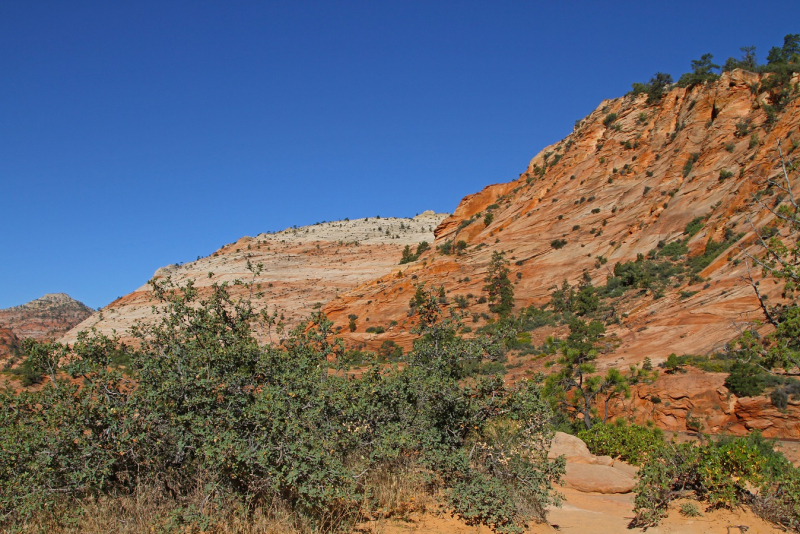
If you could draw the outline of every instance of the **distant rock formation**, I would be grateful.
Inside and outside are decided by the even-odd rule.
[[[41,340],[57,338],[92,314],[95,310],[63,293],[48,294],[22,305],[0,310],[0,327],[8,329],[19,339],[30,338]]]
[[[222,247],[211,255],[181,265],[173,264],[157,269],[152,278],[161,279],[168,277],[180,285],[192,279],[200,292],[209,291],[212,283],[231,282],[236,279],[250,280],[254,277],[247,269],[247,263],[263,265],[263,270],[255,279],[265,296],[255,303],[259,307],[277,308],[282,313],[287,330],[295,326],[312,312],[342,294],[368,281],[392,272],[399,261],[406,245],[415,247],[422,241],[434,242],[433,230],[449,215],[426,211],[412,218],[377,217],[327,222],[270,233],[262,233],[255,237],[246,236]],[[93,327],[106,334],[116,332],[125,340],[127,331],[136,321],[152,319],[152,306],[157,303],[153,298],[149,285],[145,284],[135,291],[113,302],[78,325],[60,339],[67,342],[75,341],[78,331]],[[256,330],[262,342],[276,341],[275,331]],[[230,290],[235,293],[242,288],[233,286]]]

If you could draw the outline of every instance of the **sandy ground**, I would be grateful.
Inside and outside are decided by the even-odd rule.
[[[554,532],[570,534],[594,534],[642,532],[642,529],[628,529],[627,525],[633,517],[633,504],[634,494],[608,495],[585,493],[563,488],[565,500],[561,508],[555,508],[550,511],[547,524],[533,525],[526,532],[538,534]],[[777,533],[782,531],[745,510],[702,512],[703,504],[697,504],[703,515],[695,518],[682,517],[677,511],[679,503],[674,503],[667,518],[658,527],[646,529],[649,534],[738,534],[745,531],[749,534]],[[385,520],[361,524],[356,532],[375,534],[403,534],[414,533],[437,534],[490,534],[491,530],[486,527],[469,526],[445,513],[412,514],[405,520]],[[747,529],[739,530],[740,525]]]

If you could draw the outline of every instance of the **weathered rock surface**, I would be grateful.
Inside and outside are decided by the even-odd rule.
[[[653,384],[640,386],[634,389],[630,398],[617,403],[611,410],[612,416],[623,416],[642,424],[652,420],[663,430],[682,432],[688,431],[744,435],[755,429],[760,430],[765,437],[787,439],[800,439],[800,401],[789,400],[787,408],[783,411],[774,406],[768,396],[738,398],[724,386],[726,373],[708,373],[688,366],[683,372],[672,374],[662,373]]]
[[[566,460],[566,473],[564,480],[565,486],[584,492],[591,492],[608,494],[631,492],[636,483],[635,469],[623,462],[615,461],[607,456],[596,456],[591,453],[586,445],[580,438],[561,432],[556,432],[547,458],[553,459],[563,455]]]
[[[91,308],[63,293],[47,294],[40,298],[22,305],[0,310],[0,327],[9,329],[19,338],[50,339],[54,339],[85,319],[94,312]]]
[[[564,481],[566,486],[579,491],[608,494],[617,493],[628,493],[632,491],[636,483],[636,479],[628,473],[612,466],[578,463],[567,463]]]
[[[704,353],[720,348],[736,334],[735,324],[761,317],[752,289],[741,282],[747,267],[739,250],[753,243],[748,216],[760,225],[770,219],[752,201],[752,194],[779,172],[777,141],[800,141],[800,100],[794,99],[771,126],[750,86],[760,77],[739,70],[724,74],[718,82],[689,89],[673,88],[659,105],[648,105],[644,96],[603,101],[570,136],[540,152],[517,180],[493,185],[463,199],[452,216],[436,228],[436,245],[464,240],[468,246],[462,255],[444,255],[431,251],[403,269],[403,276],[379,279],[328,304],[324,309],[337,324],[345,324],[348,314],[369,315],[371,325],[403,320],[408,310],[408,288],[423,281],[429,287],[443,285],[450,297],[471,294],[469,313],[488,313],[488,304],[476,304],[493,251],[504,251],[509,259],[517,307],[548,302],[552,286],[566,279],[575,284],[586,271],[597,286],[603,284],[617,262],[633,260],[657,247],[658,243],[682,238],[685,226],[696,217],[708,217],[703,229],[687,242],[691,254],[702,253],[709,239],[720,241],[726,230],[745,235],[700,273],[704,281],[667,289],[663,298],[655,299],[649,292],[628,300],[618,312],[623,322],[609,331],[619,339],[619,345],[607,364],[621,366],[641,361],[647,355],[657,364],[671,353]],[[363,338],[363,325],[347,337],[352,343],[381,342]],[[756,138],[736,136],[738,123],[746,123]],[[610,112],[618,117],[610,126],[602,124]],[[563,239],[567,243],[557,250],[550,243]],[[767,288],[770,298],[778,297],[777,288]],[[487,227],[484,217],[489,211],[494,218]],[[722,170],[734,176],[720,180]]]
[[[379,277],[396,271],[404,245],[414,248],[422,241],[433,242],[433,230],[447,215],[429,211],[412,218],[372,218],[328,222],[240,239],[224,246],[209,256],[181,265],[174,264],[157,269],[154,274],[156,279],[169,277],[180,285],[191,279],[200,292],[209,291],[213,283],[232,282],[237,279],[252,280],[259,284],[264,297],[255,301],[257,307],[277,308],[283,316],[287,331],[325,303],[336,300],[337,296]],[[93,327],[106,334],[117,333],[124,340],[129,339],[126,331],[138,321],[152,319],[152,305],[156,304],[149,285],[145,284],[133,292],[113,302],[82,322],[60,339],[66,342],[74,341],[79,331]],[[277,332],[262,329],[256,332],[263,342],[278,341]],[[247,269],[247,262],[263,265],[263,271],[255,277]],[[242,288],[232,286],[230,291],[236,295]]]
[[[603,285],[617,263],[633,260],[670,241],[684,238],[685,225],[697,217],[705,217],[704,227],[687,241],[690,256],[702,254],[710,240],[721,241],[725,235],[743,235],[691,280],[688,276],[656,296],[649,290],[629,293],[614,309],[620,322],[608,328],[609,349],[598,360],[600,370],[640,363],[647,357],[657,365],[671,354],[703,354],[718,350],[736,335],[741,323],[762,318],[751,288],[741,281],[748,271],[743,251],[755,252],[751,225],[769,223],[771,216],[752,199],[781,170],[776,148],[779,140],[789,155],[800,143],[800,99],[794,99],[771,120],[763,106],[765,95],[753,94],[761,76],[739,70],[723,74],[717,82],[686,88],[673,87],[658,104],[647,104],[645,94],[603,101],[569,136],[539,152],[520,176],[463,198],[451,217],[428,215],[426,222],[395,219],[342,221],[242,239],[197,262],[163,268],[156,273],[181,281],[193,278],[204,287],[213,282],[248,277],[246,261],[265,263],[266,270],[258,280],[267,294],[266,302],[284,310],[288,325],[295,324],[319,304],[336,325],[348,345],[375,350],[388,340],[410,348],[416,319],[409,315],[409,301],[417,284],[443,286],[451,302],[457,295],[467,299],[467,324],[473,330],[487,323],[488,303],[478,304],[492,252],[503,251],[510,262],[517,308],[547,303],[553,286],[566,279],[574,284],[587,274],[595,285]],[[740,431],[762,427],[766,433],[798,435],[793,421],[795,405],[782,414],[758,400],[732,399],[694,375],[695,384],[682,384],[680,378],[663,378],[649,391],[630,401],[631,406],[644,411],[636,417],[653,417],[664,429],[684,429],[700,420],[705,429]],[[152,300],[146,286],[106,307],[63,338],[71,341],[78,329],[96,326],[101,330],[124,332],[135,320],[149,317]],[[410,265],[397,266],[402,246],[430,239],[435,232],[435,246]],[[445,255],[434,247],[464,241],[464,253]],[[508,378],[523,378],[539,364],[523,362]],[[762,291],[773,301],[780,298],[778,285],[762,284]],[[357,316],[355,332],[348,331],[349,316]],[[366,332],[371,327],[383,327],[383,334]],[[655,396],[664,399],[660,405],[650,402]],[[775,201],[769,193],[761,199]]]
[[[509,260],[517,308],[548,303],[553,286],[566,279],[575,286],[586,272],[595,285],[603,285],[617,263],[633,260],[670,241],[683,239],[685,226],[696,217],[705,217],[704,226],[688,240],[689,257],[703,253],[710,240],[721,242],[726,234],[742,236],[705,267],[694,282],[687,276],[657,296],[651,291],[630,292],[616,307],[619,323],[606,329],[610,349],[599,357],[599,369],[615,367],[624,369],[649,357],[656,366],[672,354],[705,354],[720,350],[738,333],[742,323],[764,319],[751,287],[741,280],[749,273],[745,252],[757,253],[750,221],[760,227],[773,217],[754,201],[754,193],[767,190],[767,180],[780,175],[778,141],[790,155],[800,143],[800,99],[793,99],[771,124],[763,107],[764,96],[752,93],[761,76],[738,70],[723,74],[718,82],[687,88],[673,88],[658,105],[647,105],[645,95],[604,101],[567,138],[542,150],[516,180],[490,186],[463,199],[452,215],[435,230],[437,246],[465,241],[464,253],[447,255],[432,250],[402,269],[402,275],[380,278],[327,304],[323,309],[337,325],[344,326],[350,314],[371,319],[352,332],[342,332],[348,343],[374,349],[388,339],[410,347],[409,293],[418,282],[430,287],[443,286],[452,303],[457,295],[468,299],[466,325],[475,330],[490,316],[487,303],[478,304],[492,253],[503,250]],[[776,434],[796,435],[791,405],[787,414],[767,408],[761,401],[746,401],[728,409],[715,390],[699,383],[691,418],[701,417],[705,428],[745,429],[757,426]],[[683,429],[690,409],[679,409],[683,400],[667,400],[653,412],[661,427]],[[401,326],[378,336],[364,332],[369,325],[388,325],[395,321]],[[781,299],[778,284],[762,284],[761,290],[773,301]],[[526,370],[544,370],[535,363],[518,368],[509,377],[524,377]],[[663,382],[666,394],[683,385]],[[607,125],[603,122],[612,112],[617,118]],[[564,240],[560,249],[552,245],[558,240]]]
[[[13,357],[18,353],[20,346],[20,341],[11,329],[0,327],[0,362],[4,362],[8,360],[9,357]]]

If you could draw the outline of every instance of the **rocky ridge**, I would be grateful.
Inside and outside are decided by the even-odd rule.
[[[458,296],[467,299],[467,325],[473,330],[488,323],[488,304],[479,302],[490,258],[495,251],[503,251],[510,262],[517,308],[547,303],[554,286],[565,279],[574,284],[587,275],[596,286],[605,284],[617,263],[634,260],[665,244],[685,240],[689,258],[703,254],[711,243],[727,240],[729,247],[695,274],[667,286],[659,296],[651,290],[632,291],[617,303],[616,321],[607,328],[608,349],[599,359],[600,368],[629,366],[649,358],[656,365],[672,354],[703,354],[719,350],[748,322],[762,318],[757,299],[743,279],[748,273],[745,250],[754,251],[752,225],[767,225],[771,216],[753,199],[776,203],[776,192],[767,190],[766,180],[779,174],[778,141],[790,155],[800,144],[800,100],[794,99],[777,116],[766,113],[766,95],[757,93],[760,75],[738,70],[723,74],[718,81],[687,88],[674,87],[656,104],[648,104],[646,94],[603,101],[568,137],[538,153],[519,177],[465,197],[451,216],[430,214],[410,232],[408,219],[378,219],[327,223],[241,239],[194,263],[160,269],[156,274],[205,284],[247,277],[246,261],[263,262],[266,268],[258,281],[266,286],[267,302],[282,309],[290,326],[318,307],[331,318],[349,346],[375,350],[388,340],[407,348],[412,344],[415,320],[408,307],[416,285],[443,286],[450,302]],[[706,430],[740,432],[761,426],[768,434],[793,436],[799,432],[788,417],[771,412],[761,400],[736,399],[721,384],[721,379],[705,372],[691,393],[655,405],[653,397],[667,399],[674,380],[664,376],[650,390],[638,392],[628,404],[615,407],[618,412],[650,414],[666,429],[684,431],[701,415]],[[149,317],[152,301],[146,285],[79,325],[62,339],[71,341],[77,331],[94,325],[102,331],[124,332],[135,320]],[[434,226],[435,246],[407,265],[397,265],[403,246],[429,240]],[[508,379],[519,379],[544,367],[535,358],[517,361]],[[779,286],[766,284],[761,289],[771,299],[779,298]],[[701,229],[690,236],[684,233],[688,224],[701,218]],[[462,241],[464,250],[448,254],[439,251]],[[355,332],[347,327],[355,315]],[[541,335],[564,334],[556,329]]]
[[[64,293],[47,294],[40,298],[19,306],[4,309],[0,309],[0,326],[9,330],[18,338],[31,338],[39,340],[55,339],[92,314],[94,310]]]
[[[361,284],[391,271],[401,255],[403,247],[434,239],[433,231],[447,215],[427,211],[412,218],[376,217],[328,222],[245,237],[224,246],[209,256],[188,263],[165,266],[155,271],[154,278],[161,279],[168,277],[180,285],[191,279],[201,292],[208,291],[213,283],[232,282],[237,279],[256,281],[264,295],[255,305],[282,312],[287,331],[325,303]],[[74,342],[79,331],[92,328],[106,334],[117,333],[124,340],[130,327],[138,321],[152,319],[152,306],[156,304],[149,285],[145,284],[133,292],[113,302],[82,322],[60,339],[65,342]],[[257,332],[262,342],[277,341],[276,332],[262,329]],[[263,271],[255,277],[247,268],[247,263],[263,265]],[[232,287],[235,294],[240,288]]]
[[[451,304],[457,296],[468,299],[466,326],[474,329],[487,323],[489,305],[478,302],[493,251],[504,251],[509,260],[517,308],[548,303],[554,286],[566,279],[574,285],[588,275],[596,287],[605,284],[615,264],[635,260],[664,244],[686,239],[689,259],[703,254],[710,243],[728,241],[728,248],[696,274],[666,287],[661,296],[651,290],[635,290],[618,303],[617,323],[606,328],[609,348],[598,361],[601,370],[612,366],[624,369],[649,357],[654,365],[665,361],[669,354],[707,354],[722,349],[747,323],[764,319],[752,289],[744,280],[748,274],[746,251],[757,252],[752,226],[766,226],[772,217],[755,199],[773,204],[780,200],[766,180],[780,176],[779,142],[789,156],[800,146],[800,100],[794,99],[776,116],[765,111],[767,94],[757,94],[761,76],[739,70],[723,74],[717,82],[687,88],[673,87],[658,104],[648,104],[644,94],[603,101],[595,111],[577,124],[573,134],[536,154],[525,171],[514,181],[492,185],[463,199],[453,214],[436,229],[436,247],[464,242],[461,254],[445,254],[433,248],[413,263],[340,296],[323,309],[337,325],[345,326],[348,315],[361,318],[354,333],[341,333],[350,344],[374,350],[387,339],[408,347],[414,322],[409,314],[409,298],[417,284],[443,286]],[[736,399],[723,386],[720,377],[706,377],[697,390],[698,399],[680,408],[680,403],[655,406],[640,399],[654,396],[653,390],[639,398],[647,414],[654,410],[664,428],[687,431],[687,422],[701,414],[705,430],[743,432],[760,426],[769,435],[799,435],[792,417],[767,408],[770,399]],[[760,290],[773,300],[780,299],[779,286],[768,281]],[[520,361],[515,372],[543,370],[542,362]],[[683,233],[691,221],[702,218],[701,229],[691,237]],[[366,332],[367,325],[399,325],[380,334]],[[668,393],[674,385],[665,376],[656,386]],[[704,404],[698,397],[723,397]]]

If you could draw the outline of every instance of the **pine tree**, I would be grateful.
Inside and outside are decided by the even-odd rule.
[[[513,286],[508,276],[510,271],[508,267],[509,263],[505,258],[505,253],[501,252],[495,251],[492,256],[486,278],[484,279],[487,283],[483,288],[487,293],[491,311],[502,317],[506,316],[512,312],[514,303]]]

